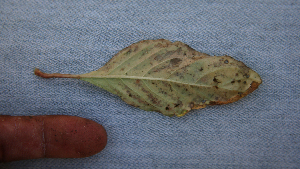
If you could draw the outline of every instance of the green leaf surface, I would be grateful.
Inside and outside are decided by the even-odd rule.
[[[260,76],[241,62],[236,60],[229,56],[210,56],[206,54],[198,52],[181,42],[171,42],[167,40],[159,39],[161,40],[147,40],[136,43],[122,50],[100,69],[89,73],[79,75],[61,74],[46,74],[35,68],[35,74],[42,77],[49,78],[55,77],[70,78],[77,78],[91,83],[121,97],[127,103],[133,106],[149,111],[156,111],[168,116],[182,116],[192,109],[204,108],[207,105],[215,105],[231,103],[240,99],[255,90],[262,82]]]

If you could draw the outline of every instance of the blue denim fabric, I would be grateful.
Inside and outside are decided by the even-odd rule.
[[[206,0],[168,1],[125,0],[79,1],[75,0],[57,1],[33,0],[1,0],[0,5],[0,115],[72,115],[91,119],[103,125],[108,132],[108,144],[102,152],[91,157],[80,159],[38,159],[0,164],[0,168],[126,168],[298,168],[300,164],[300,43],[300,2],[296,0],[259,0],[243,1]],[[77,74],[85,73],[98,69],[113,57],[117,52],[133,43],[143,40],[161,38],[176,41],[182,41],[198,51],[212,55],[229,55],[241,61],[261,75],[263,82],[257,90],[241,100],[231,104],[219,106],[209,106],[204,109],[194,110],[183,117],[167,117],[155,112],[147,112],[126,104],[120,98],[86,82],[74,79],[43,79],[32,74],[35,66],[46,72],[53,72]]]

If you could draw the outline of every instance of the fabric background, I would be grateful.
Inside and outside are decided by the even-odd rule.
[[[222,0],[188,0],[184,1],[108,0],[97,1],[55,0],[0,0],[0,115],[72,115],[91,119],[103,125],[108,133],[108,144],[103,151],[91,157],[80,159],[37,159],[0,164],[0,168],[138,168],[300,168],[300,80],[300,2],[296,0],[253,0],[249,1],[239,0],[226,1]],[[61,73],[82,74],[98,69],[113,57],[121,49],[141,40],[161,38],[184,42],[198,51],[212,55],[228,55],[241,61],[261,75],[263,82],[256,91],[235,103],[219,106],[210,106],[204,109],[194,110],[183,117],[167,117],[155,112],[147,112],[128,105],[118,97],[86,82],[74,79],[43,79],[32,74],[35,66],[46,72],[52,73],[57,72]]]

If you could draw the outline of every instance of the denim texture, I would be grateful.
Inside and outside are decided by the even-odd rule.
[[[0,164],[0,168],[88,168],[92,169],[101,168],[249,168],[300,168],[300,5],[298,0],[231,0],[188,0],[184,1],[108,0],[93,1],[59,0],[50,1],[42,0],[0,0],[0,115],[72,115],[91,119],[103,125],[108,133],[108,144],[103,151],[91,157],[80,159],[37,159]],[[257,90],[237,102],[219,106],[209,106],[204,109],[194,110],[181,118],[164,116],[156,112],[148,112],[128,105],[117,96],[86,82],[75,79],[43,79],[32,74],[35,67],[49,73],[62,73],[81,74],[96,70],[112,58],[118,51],[140,40],[157,39],[161,38],[185,43],[198,51],[212,55],[228,55],[244,63],[260,75],[263,81]]]

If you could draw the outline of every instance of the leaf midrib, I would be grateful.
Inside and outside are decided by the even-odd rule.
[[[211,88],[214,86],[210,85],[203,85],[192,83],[187,83],[179,81],[177,81],[169,79],[160,78],[146,77],[135,76],[121,75],[114,75],[98,76],[81,75],[80,74],[80,78],[93,78],[104,79],[109,78],[114,79],[112,78],[119,79],[128,79],[141,80],[145,80],[162,81],[176,83],[187,85],[195,86],[200,87],[207,87]],[[218,87],[224,90],[235,91],[237,90],[232,90],[221,87]]]

